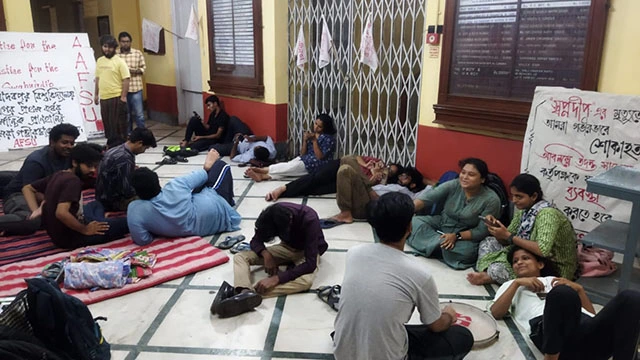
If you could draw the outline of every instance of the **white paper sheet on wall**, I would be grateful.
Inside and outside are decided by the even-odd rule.
[[[144,48],[157,53],[159,50],[159,42],[160,32],[163,27],[143,17],[142,31],[143,41],[143,46]]]
[[[198,35],[199,23],[198,19],[197,14],[193,5],[192,5],[189,19],[187,28],[184,37],[187,38],[192,39],[196,41],[198,40]]]

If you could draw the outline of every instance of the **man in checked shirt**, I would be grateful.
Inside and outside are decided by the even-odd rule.
[[[126,63],[129,69],[131,75],[129,89],[127,96],[128,112],[128,132],[131,133],[133,126],[134,120],[137,128],[145,128],[145,120],[143,106],[143,95],[142,97],[143,83],[142,76],[146,68],[144,56],[140,50],[131,48],[132,37],[128,32],[124,31],[119,34],[118,38],[120,46],[119,55]]]

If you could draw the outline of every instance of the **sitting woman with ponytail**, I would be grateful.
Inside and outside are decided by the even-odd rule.
[[[510,185],[512,200],[517,210],[508,228],[495,218],[487,215],[489,237],[480,242],[477,266],[478,272],[467,274],[467,280],[472,284],[478,285],[494,283],[501,284],[515,277],[510,264],[507,260],[507,254],[512,246],[516,245],[537,255],[549,259],[558,270],[560,276],[571,280],[575,278],[577,267],[577,246],[575,232],[568,218],[550,203],[543,199],[543,194],[538,179],[530,174],[521,174],[516,176]]]

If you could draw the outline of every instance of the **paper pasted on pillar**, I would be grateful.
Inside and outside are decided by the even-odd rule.
[[[28,33],[0,32],[0,91],[21,90],[25,93],[36,90],[56,92],[66,89],[73,91],[77,111],[66,111],[63,117],[56,117],[57,113],[53,112],[51,118],[55,118],[56,123],[68,122],[78,126],[80,133],[79,141],[102,135],[102,123],[98,106],[87,103],[90,98],[92,103],[95,84],[95,57],[86,34],[64,33]],[[11,111],[18,111],[24,116],[29,116],[29,108],[22,108],[20,103],[10,102],[1,105],[14,108],[5,108],[0,114],[11,116]],[[10,148],[19,148],[46,145],[49,141],[41,142],[37,136],[29,141],[17,139]],[[29,134],[28,128],[38,126],[31,121],[23,124],[16,124],[15,130],[22,129],[22,134]],[[33,113],[35,119],[41,113]]]
[[[637,166],[640,155],[640,97],[608,94],[555,87],[538,87],[535,92],[524,140],[521,171],[532,174],[540,180],[545,199],[552,202],[567,215],[580,237],[608,219],[627,222],[630,217],[631,203],[588,192],[586,180],[616,166]]]

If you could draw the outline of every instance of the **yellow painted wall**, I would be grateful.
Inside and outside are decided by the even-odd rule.
[[[262,0],[263,44],[263,80],[265,88],[264,99],[245,98],[253,101],[271,104],[280,104],[288,102],[288,31],[287,23],[288,19],[288,5],[287,0]],[[209,42],[207,28],[206,0],[199,0],[198,11],[202,18],[204,30],[201,34],[202,72],[202,88],[205,92],[209,90],[208,80],[210,79],[209,62]]]
[[[145,52],[145,60],[147,68],[145,79],[146,83],[170,86],[176,86],[174,51],[172,34],[165,31],[165,45],[166,51],[165,55],[150,55]],[[171,0],[140,0],[139,12],[140,24],[144,17],[162,26],[166,29],[172,30],[171,5]]]
[[[132,43],[132,47],[140,50],[142,49],[141,28],[141,22],[138,4],[139,0],[111,0],[112,4],[112,13],[116,14],[111,22],[111,29],[112,35],[118,39],[118,34],[123,31],[130,33],[133,39]]]
[[[4,5],[5,18],[6,18],[7,31],[20,32],[33,32],[34,30],[30,2],[25,0],[2,0]]]
[[[640,67],[636,65],[640,55],[640,47],[637,40],[640,36],[640,23],[637,19],[637,14],[640,14],[640,0],[611,0],[611,7],[608,14],[607,25],[599,82],[599,91],[618,94],[625,94],[640,95]],[[425,45],[423,60],[423,73],[421,93],[420,125],[444,127],[433,123],[435,116],[433,106],[437,101],[440,66],[440,56],[436,59],[429,58],[429,45]],[[443,24],[444,9],[446,0],[439,0],[439,3],[431,0],[427,5],[427,21],[428,25],[436,24]],[[469,131],[475,133],[510,138],[521,139],[521,137],[507,136],[474,130]]]
[[[640,58],[640,21],[637,20],[640,13],[640,0],[611,0],[611,6],[608,19],[599,84],[599,91],[620,94],[640,95],[640,68],[637,63]]]

